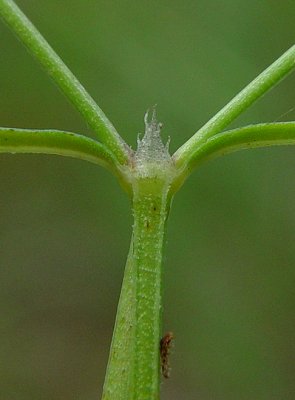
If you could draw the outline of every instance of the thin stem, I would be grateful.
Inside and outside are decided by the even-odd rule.
[[[121,176],[120,166],[112,154],[108,151],[104,145],[92,139],[74,133],[55,130],[36,130],[9,128],[0,128],[0,153],[27,153],[52,154],[73,157],[103,166],[110,170],[117,176]]]
[[[294,45],[264,71],[236,96],[222,109],[211,119],[194,135],[182,146],[178,149],[174,155],[175,162],[178,167],[183,167],[189,163],[193,153],[194,153],[198,146],[212,136],[220,132],[258,99],[277,84],[281,80],[295,67],[295,45]]]
[[[182,170],[176,179],[181,182],[192,172],[190,171],[204,162],[222,155],[228,154],[239,150],[282,145],[295,145],[295,122],[283,122],[281,123],[269,123],[252,125],[227,131],[218,134],[210,138],[203,144],[197,148],[191,156],[190,161],[187,165],[185,170]]]
[[[31,53],[41,64],[46,71],[76,108],[82,115],[91,128],[95,131],[100,139],[115,155],[118,160],[123,164],[127,163],[128,157],[128,147],[103,112],[81,84],[34,26],[12,0],[0,0],[0,14],[9,26]]]

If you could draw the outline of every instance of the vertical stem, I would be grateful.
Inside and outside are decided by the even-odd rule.
[[[161,326],[162,297],[161,292],[162,282],[161,275],[162,255],[166,221],[170,205],[169,194],[169,187],[166,182],[160,182],[155,179],[139,179],[134,186],[133,208],[134,218],[134,233],[133,254],[137,267],[136,300],[135,354],[134,363],[134,389],[133,400],[155,400],[159,398],[159,346]]]
[[[162,300],[161,291],[162,282],[161,275],[162,255],[166,222],[171,199],[169,182],[156,178],[138,178],[133,183],[133,212],[134,218],[133,233],[125,271],[114,331],[102,399],[107,400],[159,400],[159,344],[160,340]]]

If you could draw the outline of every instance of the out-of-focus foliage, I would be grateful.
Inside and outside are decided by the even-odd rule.
[[[172,368],[171,379],[163,383],[163,399],[290,400],[294,398],[295,349],[294,292],[295,266],[295,149],[286,147],[237,153],[200,167],[175,197],[170,218],[164,276],[164,330],[173,331],[176,338],[171,360]],[[98,400],[102,386],[132,221],[128,199],[108,172],[88,163],[58,157],[0,155],[0,398],[14,400]],[[18,0],[19,4],[90,92],[126,140],[134,146],[138,132],[143,132],[143,113],[156,103],[160,120],[164,122],[164,135],[170,136],[173,151],[247,83],[293,44],[295,5],[293,1],[195,1],[165,0],[139,1]],[[80,118],[5,26],[0,24],[0,126],[65,129],[91,135]],[[295,77],[291,76],[242,116],[233,126],[259,122],[295,119],[295,111],[282,115],[295,106]]]

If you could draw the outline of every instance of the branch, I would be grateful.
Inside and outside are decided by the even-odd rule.
[[[120,166],[110,151],[102,144],[92,139],[74,133],[54,130],[36,130],[9,128],[0,128],[0,153],[28,153],[51,154],[66,156],[88,161],[105,167],[117,176],[121,176]]]
[[[191,163],[191,158],[196,150],[200,145],[202,143],[212,136],[220,132],[258,99],[277,84],[281,80],[295,67],[295,45],[294,45],[265,70],[245,88],[237,95],[182,146],[178,149],[174,155],[174,158],[177,166],[181,167]]]
[[[281,123],[269,123],[252,125],[227,131],[220,133],[210,138],[196,149],[191,156],[186,168],[177,176],[177,181],[183,182],[186,177],[190,174],[193,169],[204,162],[214,158],[240,150],[278,145],[295,145],[295,122],[283,122]]]
[[[0,0],[0,15],[8,25],[30,52],[41,64],[45,70],[51,77],[74,106],[82,115],[91,128],[94,130],[100,139],[115,155],[122,164],[126,163],[128,158],[127,146],[103,112],[81,84],[34,26],[12,0]]]

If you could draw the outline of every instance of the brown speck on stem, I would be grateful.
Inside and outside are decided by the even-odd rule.
[[[164,335],[160,341],[160,350],[161,370],[162,374],[164,378],[169,378],[170,376],[169,356],[171,347],[172,341],[174,337],[172,332],[169,332]]]

